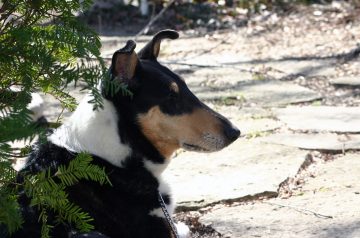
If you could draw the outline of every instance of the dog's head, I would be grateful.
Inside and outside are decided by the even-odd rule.
[[[168,38],[175,39],[179,36],[177,32],[170,30],[165,30],[156,34],[150,42],[137,54],[134,51],[136,44],[132,41],[128,41],[125,47],[115,52],[112,59],[111,73],[114,79],[126,84],[133,95],[125,99],[121,94],[113,96],[122,98],[114,102],[122,105],[123,110],[127,110],[126,114],[130,115],[130,120],[139,127],[141,132],[155,147],[166,159],[177,149],[182,148],[193,151],[206,152],[217,151],[225,147],[237,139],[241,132],[228,120],[208,107],[203,103],[191,92],[182,78],[166,67],[160,64],[157,60],[159,53],[161,40]]]

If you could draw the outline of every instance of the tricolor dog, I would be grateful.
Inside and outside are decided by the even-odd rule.
[[[187,237],[189,231],[184,224],[172,224],[168,219],[174,211],[174,204],[169,187],[162,179],[161,174],[170,162],[172,154],[179,148],[191,151],[211,152],[220,150],[236,140],[241,132],[228,120],[205,105],[190,91],[182,78],[157,61],[161,40],[178,38],[178,33],[171,30],[165,30],[158,33],[136,54],[134,50],[136,46],[135,41],[128,41],[126,46],[114,53],[110,70],[113,80],[119,80],[127,85],[132,95],[125,95],[121,92],[114,95],[107,94],[106,90],[101,89],[104,105],[103,109],[93,110],[93,105],[89,103],[91,96],[87,96],[80,104],[69,120],[48,136],[48,141],[37,146],[30,155],[26,164],[21,172],[34,173],[49,169],[54,172],[59,165],[66,165],[81,152],[88,152],[94,157],[93,163],[105,168],[112,185],[101,185],[95,182],[83,181],[67,189],[69,199],[91,215],[94,219],[95,232],[87,234],[76,234],[71,224],[57,224],[51,233],[52,237],[73,237],[154,238]],[[41,224],[38,220],[38,211],[29,204],[30,199],[22,194],[19,199],[24,219],[23,228],[13,236],[24,238],[40,237]],[[164,201],[164,207],[160,201]]]

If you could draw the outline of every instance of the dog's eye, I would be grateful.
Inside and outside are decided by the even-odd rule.
[[[169,93],[168,97],[170,100],[174,100],[178,98],[178,93],[175,92],[171,90]]]

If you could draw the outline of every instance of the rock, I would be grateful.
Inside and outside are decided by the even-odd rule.
[[[234,51],[233,45],[226,42],[240,41],[246,41],[246,39],[239,37],[238,32],[234,32],[227,35],[226,41],[225,43],[222,35],[217,39],[213,39],[205,37],[192,37],[190,41],[185,35],[180,36],[180,38],[175,41],[162,41],[161,46],[161,59],[165,59],[170,62],[175,61],[183,63],[209,66],[212,65],[217,66],[221,64],[232,64],[237,65],[241,64],[241,68],[249,68],[252,59],[246,51]]]
[[[264,109],[258,108],[241,108],[234,106],[221,106],[209,104],[211,108],[223,115],[239,128],[241,128],[241,135],[255,136],[259,136],[258,134],[263,132],[272,131],[281,127],[281,122],[273,119],[269,118],[271,116],[269,112]]]
[[[335,60],[293,60],[289,59],[289,60],[274,61],[266,64],[266,65],[281,71],[289,75],[301,75],[310,77],[317,76],[332,76],[336,74],[335,66],[336,62]]]
[[[265,193],[276,195],[279,184],[284,181],[287,177],[295,175],[305,158],[306,152],[294,148],[277,145],[271,145],[240,139],[224,150],[214,153],[208,154],[204,154],[192,152],[184,152],[179,154],[170,164],[164,175],[173,188],[178,207],[190,209],[203,206],[221,201],[232,200],[254,195]]]
[[[249,72],[244,72],[238,69],[232,68],[201,68],[193,71],[193,73],[188,75],[184,75],[184,79],[189,87],[196,87],[200,85],[215,89],[228,86],[234,86],[239,82],[252,80],[254,76]]]
[[[200,98],[204,100],[223,100],[227,98],[232,98],[265,107],[278,106],[282,106],[293,103],[312,101],[321,98],[319,94],[307,88],[287,82],[283,82],[275,80],[253,80],[245,82],[239,82],[236,86],[226,87],[219,87],[215,90],[211,88],[201,87],[190,87],[195,94]]]
[[[351,133],[360,132],[360,107],[347,107],[315,106],[307,106],[303,107],[291,107],[280,109],[274,109],[273,111],[275,116],[285,123],[286,123],[289,128],[293,130],[306,130],[319,131],[342,132],[344,133],[349,132]]]
[[[267,137],[261,138],[262,141],[267,142],[284,145],[298,147],[298,148],[307,149],[319,150],[334,151],[359,150],[360,150],[360,135],[352,134],[344,135],[340,135],[332,133],[303,134],[299,134],[297,133],[293,134],[287,133],[282,133],[278,134],[273,134]]]
[[[303,190],[310,194],[314,193],[320,195],[332,191],[342,190],[356,194],[360,191],[360,184],[357,182],[360,181],[360,174],[357,172],[360,171],[360,158],[359,154],[355,153],[347,153],[346,155],[339,158],[333,161],[328,162],[323,165],[318,171],[315,177],[303,185]],[[337,196],[341,197],[341,193],[337,193]],[[360,206],[357,206],[357,209],[360,210]],[[351,208],[350,210],[344,213],[350,212]],[[329,203],[330,206],[330,200]]]
[[[229,52],[214,53],[213,52],[209,58],[209,54],[199,54],[192,57],[186,57],[188,58],[182,61],[182,62],[199,65],[206,65],[204,66],[212,65],[216,66],[223,65],[237,65],[241,64],[242,68],[246,68],[250,66],[251,65],[247,62],[251,62],[252,59],[248,56],[243,54],[231,52],[232,51],[227,51]],[[203,46],[200,46],[198,50],[203,48]]]
[[[324,164],[316,178],[307,181],[303,188],[304,192],[303,196],[296,196],[285,200],[277,199],[240,206],[230,207],[223,207],[206,214],[200,220],[200,222],[207,225],[211,225],[214,229],[222,234],[230,234],[224,237],[254,237],[273,238],[278,237],[301,238],[318,238],[339,237],[355,238],[360,237],[360,222],[356,214],[360,214],[360,186],[358,182],[360,179],[360,157],[355,154],[351,154],[331,162]]]
[[[256,107],[252,106],[254,107],[241,107],[241,111],[239,113],[242,119],[256,119],[269,118],[273,118],[273,115],[271,109],[269,108]],[[229,106],[226,107],[229,108]]]
[[[344,86],[360,86],[360,77],[358,76],[343,76],[345,77],[340,77],[330,80],[330,83],[335,85]]]
[[[241,133],[242,135],[246,135],[252,137],[260,136],[259,133],[276,130],[276,129],[280,128],[281,124],[279,122],[272,119],[267,118],[263,118],[261,119],[257,119],[239,120],[235,120],[233,123],[239,127],[240,129],[241,127]]]

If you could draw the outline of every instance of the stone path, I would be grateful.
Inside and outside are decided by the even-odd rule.
[[[342,86],[355,86],[360,87],[360,76],[349,76],[345,77],[341,77],[335,78],[331,80],[330,81],[331,84]]]
[[[271,62],[265,64],[283,72],[288,75],[303,75],[308,77],[326,75],[336,75],[336,69],[335,71],[336,61],[334,60],[323,60],[319,59],[315,60],[299,59],[295,59],[291,60],[283,60]]]
[[[274,112],[275,116],[287,124],[290,129],[295,130],[327,131],[336,132],[347,133],[345,132],[354,133],[360,132],[360,107],[343,107],[335,106],[337,107],[319,106],[308,106],[306,107],[289,107],[282,109],[275,109]]]
[[[305,149],[326,151],[343,152],[349,150],[360,150],[360,134],[346,134],[324,133],[305,134],[295,133],[281,133],[279,134],[273,134],[269,136],[262,138],[262,141],[270,143],[285,145]]]
[[[173,188],[179,211],[195,210],[199,212],[200,224],[213,229],[222,237],[292,237],[296,238],[321,237],[347,237],[351,238],[360,237],[359,189],[358,176],[360,153],[360,105],[350,107],[343,104],[323,105],[323,97],[331,97],[330,92],[321,86],[300,84],[288,79],[300,75],[306,80],[319,78],[332,85],[349,87],[355,89],[351,93],[332,89],[333,97],[355,97],[358,102],[356,87],[360,84],[359,75],[343,76],[338,73],[344,64],[334,58],[306,57],[295,55],[285,60],[260,59],[244,46],[238,52],[235,45],[240,42],[246,45],[246,37],[241,37],[244,31],[223,36],[233,39],[236,33],[238,37],[233,44],[219,46],[219,50],[213,50],[214,42],[201,38],[182,40],[178,43],[166,42],[166,53],[161,60],[168,63],[181,59],[188,65],[168,64],[184,77],[192,91],[213,108],[230,118],[242,131],[244,137],[220,152],[209,154],[199,154],[188,152],[180,152],[173,160],[166,171],[165,176]],[[288,181],[292,181],[310,168],[314,168],[314,173],[308,174],[297,183],[288,187],[297,191],[287,199],[282,199],[281,189]],[[337,154],[336,159],[325,162],[323,159],[308,162],[307,157],[314,151],[320,151],[324,158],[328,158],[329,152]],[[209,57],[203,54],[196,56],[196,46],[209,46]],[[258,74],[266,67],[268,74]],[[284,55],[288,49],[280,50],[279,55]],[[214,67],[196,67],[200,65]]]
[[[215,209],[201,218],[200,220],[203,224],[211,226],[226,237],[256,237],[273,238],[271,237],[301,238],[305,237],[312,238],[355,238],[360,237],[360,222],[359,218],[360,210],[360,184],[358,183],[360,176],[358,172],[360,169],[360,156],[357,154],[350,154],[336,160],[322,165],[315,178],[309,179],[303,188],[303,193],[288,199],[274,199],[245,204],[245,205]]]
[[[226,85],[214,87],[215,86],[194,86],[190,85],[190,89],[202,100],[225,100],[229,98],[240,100],[254,104],[261,105],[265,107],[282,106],[294,103],[313,101],[322,97],[312,90],[291,83],[274,80],[252,80],[250,81],[240,82],[235,85]],[[207,74],[211,74],[210,69]]]
[[[249,196],[256,196],[261,194],[265,194],[271,196],[276,196],[279,184],[288,178],[294,176],[303,162],[307,152],[285,146],[275,145],[239,140],[222,151],[210,154],[202,154],[191,152],[184,152],[179,154],[171,163],[165,174],[170,184],[174,185],[174,192],[179,209],[192,209],[204,206],[221,201],[228,201],[237,200]]]

